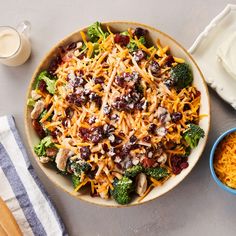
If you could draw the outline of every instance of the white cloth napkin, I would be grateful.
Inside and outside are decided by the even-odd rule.
[[[31,164],[30,163],[16,128],[14,120],[12,116],[4,116],[0,118],[0,195],[6,203],[16,219],[23,234],[27,236],[30,235],[38,235],[42,236],[47,235],[54,236],[67,235],[64,224],[62,222],[38,178]]]

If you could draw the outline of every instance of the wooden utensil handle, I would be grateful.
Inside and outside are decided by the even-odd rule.
[[[17,236],[21,236],[23,235],[14,217],[4,201],[3,201],[1,197],[0,198],[0,236],[10,236],[12,235]]]

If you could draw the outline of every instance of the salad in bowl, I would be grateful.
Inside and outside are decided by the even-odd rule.
[[[204,89],[199,89],[194,82],[195,78],[192,66],[186,59],[175,55],[169,45],[157,38],[153,41],[148,28],[130,26],[121,31],[114,30],[109,24],[103,27],[100,23],[96,22],[83,31],[77,32],[74,36],[79,34],[81,39],[71,37],[57,47],[57,54],[50,58],[38,70],[31,85],[28,100],[28,121],[38,139],[34,146],[34,152],[43,166],[53,166],[52,171],[62,174],[61,178],[71,179],[72,195],[89,195],[89,199],[101,198],[105,201],[115,201],[119,204],[124,205],[145,201],[149,194],[181,175],[186,170],[193,167],[200,155],[201,150],[189,168],[189,159],[199,143],[206,139],[205,135],[208,131],[208,122],[201,127],[199,121],[205,116],[200,113],[202,101],[202,91],[206,93]],[[204,143],[200,143],[203,151]]]

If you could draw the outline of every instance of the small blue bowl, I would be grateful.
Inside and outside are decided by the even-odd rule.
[[[210,160],[209,162],[210,166],[210,170],[213,178],[218,185],[219,186],[224,190],[232,194],[236,195],[236,189],[233,189],[227,186],[220,181],[217,176],[214,169],[213,164],[214,157],[215,151],[218,145],[222,140],[224,137],[233,132],[236,132],[236,128],[233,128],[223,133],[215,142],[211,150],[210,156]]]

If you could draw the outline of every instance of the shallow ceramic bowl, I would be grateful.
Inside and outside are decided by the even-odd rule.
[[[207,114],[200,120],[200,125],[204,130],[206,134],[205,138],[200,140],[199,145],[192,152],[189,158],[189,167],[181,172],[181,174],[171,178],[163,185],[154,189],[139,203],[136,198],[127,206],[137,205],[154,199],[162,195],[172,189],[184,179],[191,171],[199,159],[204,149],[208,134],[210,122],[210,108],[208,90],[205,81],[201,72],[197,65],[189,53],[178,43],[168,35],[156,29],[143,24],[128,22],[110,22],[102,24],[104,26],[109,25],[113,32],[119,32],[124,31],[130,28],[142,27],[148,30],[150,39],[155,43],[158,37],[163,45],[169,45],[172,53],[174,56],[184,58],[192,67],[194,78],[194,84],[201,93],[201,101],[200,114]],[[41,164],[38,160],[37,156],[34,154],[33,149],[34,145],[38,143],[39,139],[31,124],[30,113],[31,109],[26,106],[25,121],[25,125],[28,142],[31,151],[41,169],[55,185],[59,187],[63,190],[79,199],[92,203],[104,206],[113,206],[118,207],[119,205],[113,200],[105,200],[97,197],[93,198],[87,193],[80,193],[74,194],[72,193],[73,189],[70,179],[64,176],[60,175],[52,168],[48,165]],[[32,88],[34,80],[38,73],[47,68],[51,59],[57,54],[59,46],[64,46],[71,42],[81,40],[79,29],[65,38],[50,50],[37,68],[32,78],[28,91],[27,98],[30,97],[30,92]],[[87,31],[84,27],[83,31]]]
[[[220,187],[224,190],[232,194],[236,195],[236,189],[233,189],[229,187],[223,183],[221,181],[217,176],[214,169],[214,157],[216,149],[220,142],[228,135],[233,132],[236,132],[236,128],[233,128],[225,132],[220,136],[218,138],[215,142],[211,150],[209,163],[210,167],[210,169],[212,176],[214,180],[217,184]]]

